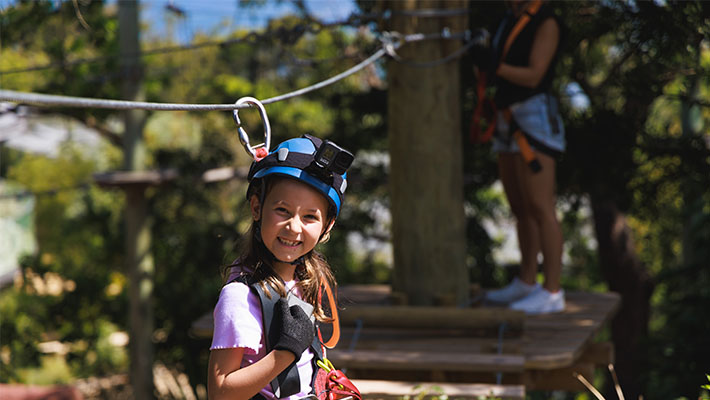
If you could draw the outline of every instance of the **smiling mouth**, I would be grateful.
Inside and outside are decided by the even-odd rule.
[[[282,238],[278,238],[278,241],[282,244],[286,246],[293,247],[297,246],[302,243],[300,242],[302,241],[295,241],[289,240]]]

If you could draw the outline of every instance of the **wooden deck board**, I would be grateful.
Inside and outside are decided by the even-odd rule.
[[[566,310],[560,313],[532,316],[525,316],[522,338],[504,338],[502,342],[503,352],[506,356],[519,352],[524,357],[524,368],[546,370],[570,367],[583,354],[585,349],[618,309],[620,299],[616,293],[595,293],[571,292],[566,294]],[[496,353],[498,344],[497,339],[480,340],[480,338],[453,336],[429,331],[428,334],[416,333],[412,330],[412,320],[408,319],[408,328],[390,331],[386,334],[372,328],[380,321],[367,321],[363,324],[362,335],[355,346],[355,354],[342,359],[346,366],[355,363],[361,368],[365,363],[358,361],[357,352],[367,352],[363,360],[372,361],[371,349],[394,354],[404,350],[437,349],[422,356],[417,360],[419,368],[442,369],[438,352],[457,357],[463,353],[473,360],[475,355]],[[368,297],[367,286],[357,286],[352,291],[347,287],[341,288],[341,296],[357,306],[364,304],[379,304],[386,308],[387,288],[382,286],[373,287],[372,296]],[[505,308],[489,307],[482,315],[489,316],[498,311],[502,313],[509,311]],[[344,329],[342,340],[350,345],[351,330]],[[339,347],[337,351],[329,352],[338,358],[347,347]],[[480,363],[471,361],[471,370],[480,371],[481,367]],[[412,368],[407,363],[408,359],[401,359],[402,368]],[[396,362],[389,357],[388,368],[393,368]],[[396,317],[386,323],[388,327],[395,325]],[[350,317],[346,320],[351,323],[355,319]],[[484,323],[489,324],[490,320],[486,319]],[[466,368],[460,364],[457,368]]]
[[[424,330],[416,328],[415,319],[410,315],[407,328],[397,328],[396,317],[390,320],[377,317],[386,327],[379,327],[372,321],[363,323],[353,352],[352,339],[355,331],[353,327],[343,323],[341,339],[337,348],[328,351],[328,356],[337,367],[367,372],[371,376],[384,377],[419,376],[429,371],[431,376],[448,377],[446,370],[458,376],[478,377],[487,372],[504,372],[508,374],[524,374],[527,380],[562,374],[572,368],[593,366],[589,352],[596,348],[603,350],[595,359],[603,361],[613,357],[613,349],[595,345],[594,339],[617,311],[620,303],[620,295],[613,293],[597,293],[567,292],[566,297],[566,310],[560,313],[535,316],[523,316],[522,331],[509,330],[504,332],[503,339],[499,344],[497,329],[491,329],[490,318],[498,310],[505,314],[507,309],[486,308],[485,312],[469,315],[482,315],[486,326],[478,333],[470,322],[447,324],[447,329],[438,329],[429,322]],[[388,307],[389,287],[361,285],[352,288],[344,287],[340,288],[341,303],[352,308],[363,305]],[[212,337],[212,316],[209,312],[193,324],[191,332],[196,337]],[[353,325],[355,319],[348,317],[346,321]]]
[[[355,379],[353,382],[366,400],[391,399],[414,398],[420,399],[439,398],[442,393],[447,395],[448,399],[476,399],[494,397],[508,400],[517,399],[523,400],[525,396],[525,388],[521,385],[466,384],[457,384],[442,382],[414,382],[371,380],[361,380]]]

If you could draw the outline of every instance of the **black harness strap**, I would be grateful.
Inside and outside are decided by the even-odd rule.
[[[246,275],[241,275],[233,280],[247,285],[259,298],[261,306],[262,316],[262,321],[265,332],[264,336],[266,353],[270,352],[278,338],[278,329],[274,327],[274,310],[276,303],[281,297],[270,285],[264,285],[269,292],[270,296],[265,293],[261,285],[254,282]],[[277,398],[284,398],[300,392],[300,377],[297,366],[298,358],[276,377],[271,383],[272,390]],[[323,359],[323,355],[320,342],[316,334],[310,347],[315,355],[312,364],[313,370],[312,389],[318,367],[315,361]]]

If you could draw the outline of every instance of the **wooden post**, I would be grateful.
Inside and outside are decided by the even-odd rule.
[[[462,150],[459,66],[457,60],[436,67],[419,68],[390,60],[388,64],[388,109],[390,166],[390,184],[394,262],[393,290],[403,294],[410,305],[433,305],[439,299],[450,297],[457,306],[468,302],[469,277],[465,265],[465,218],[463,206]],[[393,11],[390,29],[403,34],[420,33],[441,33],[445,27],[453,33],[467,30],[467,15],[447,17],[419,17],[400,15],[397,11],[424,9],[464,9],[468,3],[464,0],[386,1],[386,7]],[[421,62],[440,59],[462,46],[462,41],[446,40],[428,40],[403,45],[397,52],[403,59]]]
[[[153,399],[153,375],[152,371],[153,357],[152,335],[154,327],[152,301],[154,267],[151,252],[151,222],[147,203],[144,192],[146,185],[130,185],[125,187],[126,200],[125,221],[125,260],[130,282],[130,380],[133,391],[133,399]],[[124,100],[140,101],[144,100],[141,86],[142,80],[142,67],[138,54],[140,49],[139,36],[139,2],[135,0],[119,0],[119,40],[122,74],[122,96]],[[124,146],[124,170],[135,171],[143,170],[145,166],[145,152],[142,137],[147,113],[141,110],[127,110],[124,114],[125,127],[123,140]]]

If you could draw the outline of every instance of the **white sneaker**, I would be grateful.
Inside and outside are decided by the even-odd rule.
[[[552,293],[542,287],[541,286],[526,297],[511,304],[510,308],[515,310],[522,311],[530,315],[560,312],[564,310],[565,306],[564,290],[560,289],[557,293]]]
[[[524,298],[537,289],[541,287],[539,283],[536,283],[532,285],[525,283],[515,276],[512,282],[503,288],[489,291],[485,294],[485,299],[492,302],[508,304]]]

